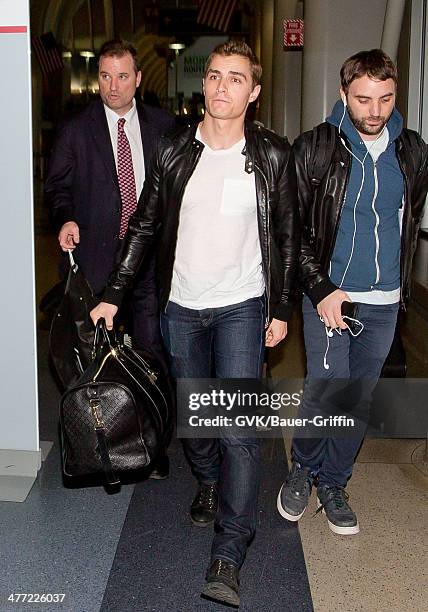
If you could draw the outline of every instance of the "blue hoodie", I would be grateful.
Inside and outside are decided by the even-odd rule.
[[[389,142],[386,150],[380,155],[375,165],[364,143],[346,111],[340,130],[346,137],[353,154],[362,161],[365,155],[364,168],[364,181],[355,212],[356,227],[354,248],[352,252],[352,243],[354,232],[354,210],[363,177],[362,165],[352,157],[352,166],[331,261],[330,276],[332,282],[346,291],[394,290],[400,286],[400,235],[399,212],[404,191],[404,182],[395,152],[395,141],[402,131],[403,123],[401,116],[395,108],[387,124]],[[338,101],[327,121],[338,128],[343,115],[343,103]]]

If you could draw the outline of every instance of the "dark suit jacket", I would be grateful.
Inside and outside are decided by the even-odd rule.
[[[59,127],[55,145],[51,157],[45,187],[45,194],[57,230],[67,221],[76,221],[80,230],[80,243],[75,252],[76,259],[95,293],[101,293],[114,266],[118,251],[118,237],[120,224],[121,202],[115,162],[107,121],[102,101],[99,99],[91,104],[79,114],[65,122]],[[141,129],[145,168],[147,174],[154,149],[161,135],[174,127],[174,118],[165,111],[137,103],[137,108]]]

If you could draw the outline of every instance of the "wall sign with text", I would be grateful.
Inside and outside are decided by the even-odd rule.
[[[303,19],[287,19],[283,21],[283,43],[285,49],[302,49],[304,42],[304,23]]]

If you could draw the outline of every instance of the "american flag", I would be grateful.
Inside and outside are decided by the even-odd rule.
[[[32,36],[32,46],[35,56],[36,56],[43,74],[47,75],[63,68],[64,65],[61,54],[52,32],[48,32],[38,36]]]
[[[197,23],[223,32],[227,32],[232,17],[237,5],[238,0],[200,0],[197,18]]]

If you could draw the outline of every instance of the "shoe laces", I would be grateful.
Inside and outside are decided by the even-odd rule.
[[[297,491],[300,492],[304,488],[310,487],[311,483],[311,477],[309,468],[302,468],[296,465],[293,469],[289,476],[287,480],[289,484],[293,491]]]
[[[197,501],[197,505],[198,504],[211,507],[215,504],[216,490],[216,485],[215,484],[211,485],[201,485]]]
[[[223,578],[227,580],[232,581],[236,580],[236,568],[232,563],[219,559],[214,562],[213,572],[215,576]]]
[[[349,495],[342,486],[337,485],[330,487],[326,487],[327,491],[326,498],[324,502],[317,509],[314,516],[323,510],[329,503],[333,503],[337,510],[342,510],[348,507],[347,502],[349,498]]]

